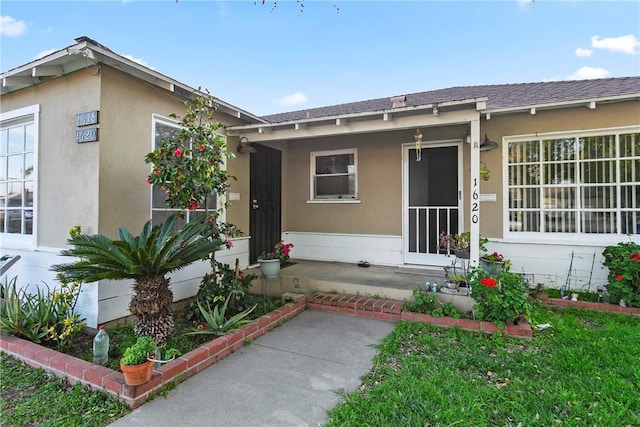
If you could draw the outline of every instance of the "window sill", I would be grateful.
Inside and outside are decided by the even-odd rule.
[[[356,199],[319,199],[317,200],[307,200],[306,203],[309,204],[360,204],[362,200]]]

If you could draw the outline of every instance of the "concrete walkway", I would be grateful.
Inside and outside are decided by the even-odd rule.
[[[307,310],[281,326],[180,384],[165,397],[159,396],[115,422],[110,426],[239,426],[243,427],[262,426],[320,426],[328,420],[327,412],[342,400],[336,392],[342,390],[353,391],[361,384],[360,378],[372,367],[372,358],[377,352],[375,346],[394,328],[395,322],[329,313],[312,310]]]

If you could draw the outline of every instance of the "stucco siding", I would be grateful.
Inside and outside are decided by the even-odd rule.
[[[99,77],[95,75],[95,68],[90,68],[3,96],[2,101],[2,112],[34,104],[40,104],[40,126],[38,130],[38,157],[37,210],[35,215],[38,226],[37,246],[60,247],[67,241],[69,227],[81,223],[85,232],[97,232],[97,202],[98,198],[97,185],[99,170],[97,163],[99,143],[89,143],[79,144],[75,142],[75,116],[79,113],[99,109],[100,86]]]

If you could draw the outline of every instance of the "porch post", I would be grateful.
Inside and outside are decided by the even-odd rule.
[[[477,266],[479,261],[480,213],[480,182],[479,178],[480,158],[480,129],[479,118],[470,121],[470,135],[471,139],[470,156],[470,200],[469,207],[470,216],[469,220],[470,228],[470,267]]]

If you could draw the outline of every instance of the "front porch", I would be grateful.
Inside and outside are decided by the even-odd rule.
[[[413,289],[417,287],[423,287],[427,281],[442,284],[444,280],[444,272],[442,268],[434,267],[430,269],[424,268],[398,267],[371,265],[367,267],[358,267],[359,264],[292,259],[289,263],[285,263],[281,269],[280,276],[274,279],[265,279],[259,278],[254,281],[251,290],[255,293],[263,293],[266,288],[266,294],[278,296],[288,292],[309,294],[315,292],[339,293],[351,295],[374,296],[399,300],[406,300],[411,298]],[[244,271],[260,276],[260,267],[256,265]]]

